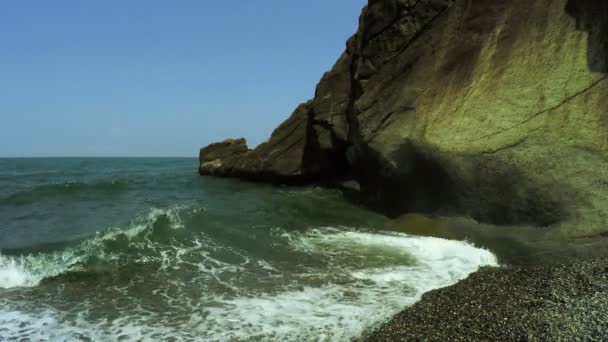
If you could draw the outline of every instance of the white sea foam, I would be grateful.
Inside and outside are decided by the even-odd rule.
[[[26,287],[30,287],[38,285],[40,281],[46,278],[58,275],[66,271],[73,265],[81,260],[81,257],[77,255],[72,251],[66,251],[51,254],[20,256],[17,257],[0,255],[0,288]]]
[[[141,234],[145,234],[150,231],[155,221],[164,214],[168,217],[171,228],[176,229],[184,228],[176,208],[169,209],[153,209],[144,217],[133,222],[125,229],[116,227],[109,230],[81,243],[75,247],[56,252],[15,256],[11,256],[0,254],[0,288],[28,287],[37,286],[43,279],[59,275],[72,269],[74,265],[84,261],[90,256],[110,261],[119,257],[103,249],[103,242],[113,240],[121,236],[130,239]]]
[[[20,286],[32,286],[37,284],[38,280],[27,270],[19,259],[10,258],[0,255],[0,287],[4,288],[8,288]]]
[[[65,341],[90,340],[102,342],[107,341],[157,341],[159,337],[163,339],[183,337],[188,333],[180,333],[169,327],[155,326],[149,326],[138,318],[128,316],[108,322],[100,322],[92,323],[86,320],[82,314],[78,314],[67,322],[61,313],[50,308],[37,313],[27,313],[0,309],[0,340],[10,340]],[[194,336],[191,335],[189,340],[194,340]]]
[[[0,335],[18,338],[25,336],[35,339],[66,339],[84,337],[102,341],[121,336],[129,340],[154,340],[172,338],[180,340],[244,341],[255,340],[306,341],[347,341],[362,334],[366,329],[377,325],[403,308],[416,302],[426,291],[451,285],[483,266],[497,266],[497,258],[489,251],[475,247],[467,242],[412,236],[404,234],[363,232],[344,228],[321,228],[305,233],[285,233],[285,239],[295,253],[329,260],[336,268],[319,267],[313,276],[326,280],[319,285],[291,283],[256,291],[247,295],[227,297],[220,294],[200,293],[202,303],[192,302],[186,319],[169,318],[158,312],[131,312],[114,321],[92,321],[79,314],[77,318],[65,319],[65,313],[50,310],[24,313],[0,302]],[[201,274],[215,275],[221,272],[237,272],[248,260],[241,266],[207,259],[206,248],[216,248],[200,240],[188,250],[176,250],[160,257],[164,259],[179,258],[186,253],[196,252],[204,256],[198,269]],[[275,271],[275,265],[265,260],[248,264]],[[385,262],[365,263],[365,258],[386,258]],[[340,263],[352,256],[359,258],[357,263]],[[178,303],[179,293],[167,292]],[[340,281],[332,282],[334,273],[340,273]]]
[[[294,249],[328,256],[349,254],[354,255],[362,254],[388,256],[402,255],[404,264],[376,268],[350,269],[351,278],[358,280],[345,284],[328,284],[317,288],[307,287],[301,289],[225,301],[223,306],[209,310],[212,322],[208,327],[214,329],[214,336],[222,340],[246,340],[256,336],[275,340],[313,340],[346,341],[360,335],[367,329],[389,318],[401,309],[418,301],[424,292],[454,284],[482,266],[497,266],[497,259],[491,252],[476,247],[466,242],[398,234],[382,234],[348,231],[327,228],[315,230],[308,234],[291,237],[290,242]]]

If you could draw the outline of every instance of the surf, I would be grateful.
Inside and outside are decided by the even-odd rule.
[[[18,337],[18,330],[30,329],[30,336],[37,336],[39,326],[46,322],[46,328],[58,338],[84,336],[95,339],[128,331],[141,338],[185,338],[192,337],[225,340],[275,339],[280,340],[350,340],[389,318],[405,306],[412,305],[426,292],[456,283],[481,267],[498,265],[496,257],[490,252],[466,242],[398,233],[346,227],[314,227],[301,231],[273,228],[271,245],[281,245],[294,260],[301,260],[301,264],[283,265],[278,260],[256,257],[253,253],[224,244],[210,236],[200,235],[189,243],[176,243],[173,238],[154,239],[160,222],[168,223],[163,228],[178,230],[189,229],[182,209],[154,209],[144,218],[121,230],[111,230],[83,242],[78,247],[49,254],[19,258],[3,256],[0,273],[12,275],[0,279],[0,286],[6,288],[25,286],[33,287],[45,285],[44,279],[61,282],[61,278],[78,270],[92,255],[116,262],[128,260],[143,265],[141,258],[123,258],[125,254],[144,254],[155,260],[154,269],[169,276],[167,289],[158,288],[154,294],[166,299],[169,306],[181,303],[175,310],[189,312],[188,319],[171,319],[161,312],[132,310],[119,319],[105,322],[84,316],[66,328],[61,325],[71,313],[58,310],[24,310],[14,303],[5,303],[0,322],[12,337]],[[127,242],[122,248],[116,248],[116,241]],[[179,277],[185,274],[196,275],[194,279]],[[137,304],[142,298],[129,298]],[[86,310],[94,310],[95,304]]]
[[[339,341],[359,337],[433,289],[453,284],[481,267],[499,265],[492,253],[469,242],[417,236],[411,232],[390,230],[386,218],[344,201],[339,192],[316,188],[276,188],[231,180],[199,177],[190,169],[195,160],[83,160],[54,161],[53,166],[58,172],[35,179],[23,177],[1,182],[4,198],[13,194],[34,200],[33,204],[0,203],[0,339],[67,340],[107,340],[108,336],[130,340],[314,340]],[[24,173],[48,170],[46,161],[16,161]]]
[[[155,240],[162,236],[165,231],[183,228],[178,209],[174,208],[166,209],[151,209],[147,215],[136,219],[124,227],[110,227],[105,231],[81,242],[75,246],[56,251],[41,253],[29,253],[20,249],[21,255],[12,255],[0,252],[0,288],[31,287],[39,285],[41,281],[70,272],[85,272],[99,269],[99,264],[103,262],[111,264],[119,261],[121,256],[143,252],[147,248],[154,248]]]

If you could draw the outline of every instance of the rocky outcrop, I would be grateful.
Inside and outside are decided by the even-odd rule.
[[[235,164],[239,162],[242,157],[249,151],[245,139],[241,138],[242,139],[228,139],[222,142],[215,143],[211,144],[206,147],[201,149],[199,155],[199,170],[201,174],[220,175],[218,176],[229,174],[233,169]]]
[[[204,175],[225,176],[238,177],[253,180],[286,183],[301,183],[336,179],[346,166],[346,160],[343,152],[334,146],[321,146],[321,140],[314,126],[321,125],[313,114],[313,102],[310,101],[299,106],[290,117],[273,132],[270,139],[252,150],[248,149],[245,139],[229,139],[223,142],[215,143],[201,149],[199,157],[199,174]]]
[[[347,43],[347,48],[331,71],[322,76],[313,100],[300,106],[289,119],[276,130],[268,142],[222,165],[231,164],[219,174],[266,180],[290,180],[313,181],[339,178],[356,180],[359,184],[358,198],[390,215],[412,212],[457,214],[494,224],[527,224],[539,226],[558,226],[564,234],[571,236],[595,235],[608,230],[608,2],[589,0],[494,1],[490,0],[371,0],[361,14],[359,30]],[[201,159],[201,174],[217,174],[209,163],[208,156]]]

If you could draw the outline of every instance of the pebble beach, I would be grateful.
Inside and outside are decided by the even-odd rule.
[[[415,305],[405,309],[388,322],[366,336],[366,341],[480,341],[484,340],[505,341],[608,341],[608,258],[598,258],[587,260],[577,260],[559,265],[525,266],[505,266],[497,268],[484,268],[453,286],[429,292]]]

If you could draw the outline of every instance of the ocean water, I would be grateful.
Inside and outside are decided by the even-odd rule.
[[[491,253],[466,242],[384,231],[384,218],[345,202],[339,192],[315,188],[274,187],[231,180],[197,176],[195,159],[0,159],[0,341],[17,340],[172,341],[347,341],[382,323],[405,306],[415,303],[424,292],[453,284],[484,265],[497,265],[496,257]]]

